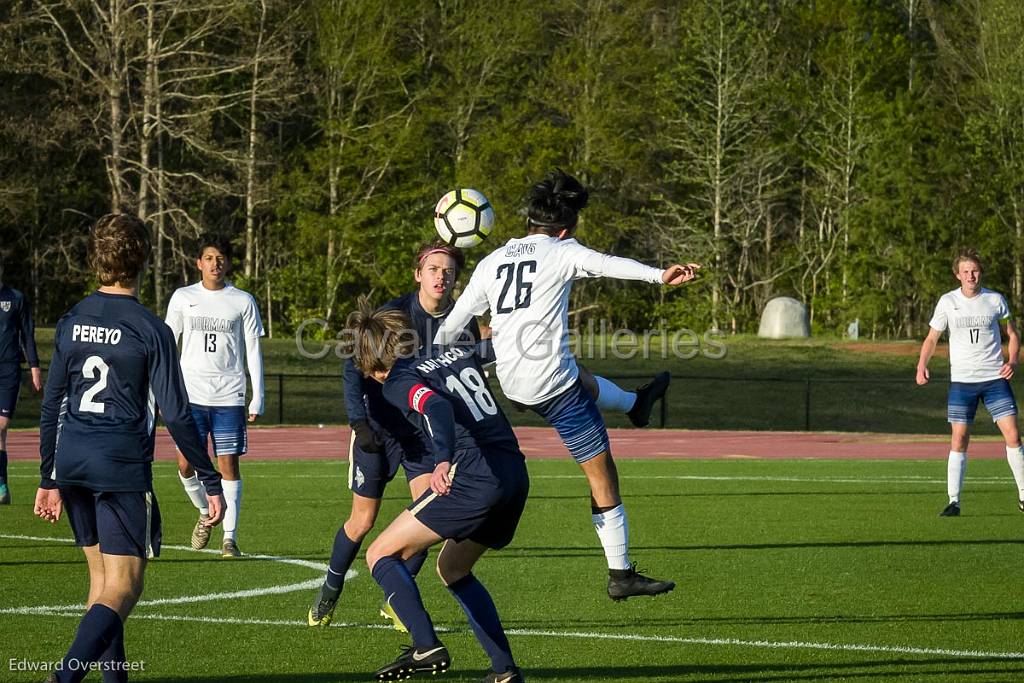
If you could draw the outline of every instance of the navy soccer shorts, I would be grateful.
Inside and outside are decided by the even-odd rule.
[[[947,411],[949,423],[958,423],[973,424],[979,402],[983,402],[994,422],[1006,416],[1017,415],[1018,411],[1014,395],[1007,379],[1000,378],[992,381],[967,383],[961,382],[952,382],[949,389]]]
[[[444,539],[459,541],[468,539],[492,549],[499,549],[508,545],[513,538],[525,505],[529,490],[529,480],[524,459],[520,453],[509,452],[500,454],[502,467],[495,477],[482,477],[458,471],[458,461],[450,468],[451,489],[447,495],[441,496],[429,490],[407,508],[419,521]]]
[[[388,484],[395,476],[400,464],[405,471],[407,482],[423,474],[431,474],[433,470],[432,463],[428,461],[425,454],[415,455],[407,453],[396,439],[384,430],[377,430],[377,434],[383,443],[383,451],[378,453],[369,453],[362,450],[356,443],[354,430],[350,436],[348,486],[353,493],[366,498],[381,499]]]
[[[18,399],[21,382],[21,370],[20,365],[13,363],[0,363],[0,417],[11,419],[14,414]]]
[[[195,404],[190,404],[192,415],[198,429],[201,442],[205,445],[209,437],[212,441],[214,454],[218,456],[225,455],[244,455],[247,450],[247,418],[245,406],[203,406]]]
[[[145,559],[159,556],[162,534],[161,519],[155,495],[151,492],[134,491],[130,492],[98,492],[82,486],[61,486],[60,491],[64,507],[74,534],[76,545],[83,547],[99,544],[100,550],[103,554],[133,556]]]
[[[610,449],[609,439],[605,425],[595,400],[578,379],[569,389],[542,403],[528,407],[549,422],[555,429],[577,463],[581,464]]]

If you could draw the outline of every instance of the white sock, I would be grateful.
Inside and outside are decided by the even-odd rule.
[[[208,515],[208,503],[206,497],[205,487],[194,473],[190,478],[186,478],[179,473],[179,478],[188,496],[192,503],[199,511],[203,515]]]
[[[962,452],[950,451],[949,454],[947,468],[947,490],[950,503],[954,502],[959,503],[961,490],[967,463],[967,452]]]
[[[242,496],[242,480],[222,480],[222,484],[225,501],[225,509],[223,521],[223,540],[236,539],[236,530]]]
[[[1019,446],[1014,448],[1008,447],[1006,449],[1007,459],[1015,480],[1018,490],[1019,500],[1024,500],[1024,447]]]
[[[631,567],[628,552],[628,524],[624,506],[621,504],[611,510],[602,513],[592,514],[592,522],[602,545],[607,559],[609,569],[625,570]]]
[[[614,383],[600,376],[594,376],[598,386],[598,395],[596,401],[599,408],[604,409],[617,410],[621,412],[628,412],[634,405],[636,398],[635,392],[629,392],[622,389]]]

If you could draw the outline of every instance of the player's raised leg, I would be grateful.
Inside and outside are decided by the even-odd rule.
[[[649,382],[638,387],[633,391],[626,391],[613,382],[604,377],[592,375],[585,367],[579,366],[579,379],[587,390],[593,397],[601,410],[625,413],[635,427],[646,427],[650,422],[651,412],[656,401],[664,398],[671,379],[671,374],[667,371],[659,373]]]
[[[204,549],[208,544],[211,533],[211,528],[208,523],[209,517],[206,492],[202,483],[180,450],[176,450],[178,469],[178,476],[189,499],[198,512],[198,518],[193,528],[190,541],[191,547],[196,550]],[[210,430],[210,422],[209,409],[192,405],[190,410],[198,431],[200,441],[205,447],[208,443]]]

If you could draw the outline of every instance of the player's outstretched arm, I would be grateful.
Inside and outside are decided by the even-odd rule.
[[[926,385],[930,378],[930,374],[927,368],[928,363],[933,355],[942,332],[931,327],[921,347],[917,368],[916,381],[918,385]]]
[[[697,275],[697,271],[701,269],[701,264],[695,263],[689,263],[685,265],[675,264],[668,266],[662,274],[662,282],[667,285],[672,286],[677,286],[693,280]]]
[[[483,281],[484,275],[480,264],[474,271],[466,287],[455,304],[452,310],[439,327],[433,340],[422,340],[427,344],[450,345],[460,338],[465,328],[476,315],[480,315],[487,311],[489,306]]]

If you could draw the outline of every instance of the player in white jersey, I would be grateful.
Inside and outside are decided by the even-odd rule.
[[[260,339],[264,332],[257,304],[251,295],[235,287],[225,279],[230,267],[229,244],[211,238],[200,245],[197,262],[202,279],[195,284],[177,289],[168,303],[166,322],[180,341],[182,367],[193,415],[204,445],[209,435],[222,477],[226,504],[223,527],[222,557],[238,557],[237,526],[242,498],[242,483],[238,458],[247,451],[246,421],[253,422],[264,411],[264,382]],[[204,487],[180,452],[178,456],[179,476],[188,496],[200,513],[190,543],[194,549],[204,548],[209,541],[210,528],[205,519],[207,514]],[[246,410],[246,368],[252,385],[252,397]]]
[[[507,398],[540,414],[554,427],[588,479],[591,491],[592,521],[604,549],[609,568],[608,596],[618,600],[637,595],[656,595],[673,589],[674,582],[652,580],[637,573],[628,553],[628,527],[606,429],[593,395],[584,388],[579,367],[568,347],[568,299],[573,281],[590,276],[644,281],[654,284],[679,285],[694,278],[698,264],[674,265],[664,270],[590,250],[572,239],[580,210],[587,204],[588,192],[577,180],[558,170],[531,190],[528,211],[528,236],[511,240],[484,258],[476,267],[467,286],[435,338],[437,343],[450,343],[470,318],[489,310],[498,379]]]
[[[940,516],[959,516],[961,489],[965,472],[970,433],[979,401],[982,401],[1004,437],[1007,459],[1018,488],[1018,508],[1024,513],[1024,454],[1018,433],[1016,401],[1008,380],[1012,378],[1019,359],[1019,338],[1011,319],[1007,303],[1001,294],[980,286],[983,267],[978,252],[967,250],[959,253],[953,261],[953,272],[961,286],[940,297],[930,324],[930,330],[921,347],[916,379],[918,386],[929,382],[928,363],[943,332],[948,328],[951,377],[947,410],[952,432],[947,468],[947,489],[949,501]],[[1005,328],[1009,357],[1003,361],[1000,326]]]

